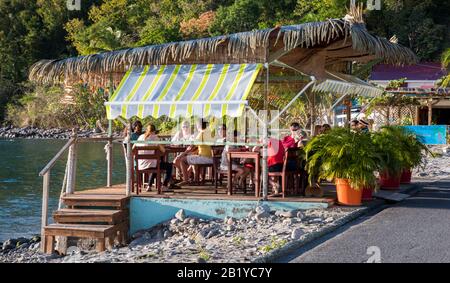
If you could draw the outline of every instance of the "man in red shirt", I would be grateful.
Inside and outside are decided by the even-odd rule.
[[[267,163],[269,172],[281,172],[283,168],[283,164],[285,153],[285,148],[282,142],[276,138],[270,137],[268,143],[268,152]],[[272,176],[269,180],[271,186],[274,192],[272,196],[280,196],[280,184]]]
[[[300,144],[304,137],[301,132],[299,123],[295,122],[293,122],[290,126],[290,130],[291,134],[288,136],[284,137],[282,141],[283,145],[286,149],[289,148],[296,148],[300,146]]]

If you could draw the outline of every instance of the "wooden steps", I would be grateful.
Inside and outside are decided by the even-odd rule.
[[[53,214],[53,218],[56,223],[106,223],[112,225],[120,223],[128,219],[128,209],[120,210],[111,210],[89,209],[60,209]]]
[[[105,250],[105,247],[112,248],[115,241],[125,245],[128,237],[129,223],[129,212],[128,208],[129,198],[123,194],[84,194],[78,191],[77,193],[63,196],[62,200],[67,207],[54,212],[53,216],[55,223],[44,227],[44,234],[45,238],[43,242],[45,253],[50,254],[54,252],[55,246],[55,237],[66,237],[89,238],[96,239],[96,250],[100,252]],[[65,253],[66,247],[63,246],[59,252]]]
[[[97,240],[96,249],[99,253],[105,250],[105,239],[111,248],[117,238],[123,245],[126,238],[126,233],[128,230],[128,220],[121,223],[114,225],[99,225],[77,224],[61,224],[57,223],[48,225],[44,227],[46,240],[46,252],[51,254],[54,250],[55,236],[88,238],[93,238]]]
[[[103,195],[81,194],[72,194],[63,197],[63,203],[70,207],[111,207],[119,209],[125,209],[129,199],[130,198],[123,195],[107,195],[101,194]]]

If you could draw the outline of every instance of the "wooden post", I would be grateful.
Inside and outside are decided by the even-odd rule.
[[[128,138],[127,143],[127,150],[126,171],[127,169],[126,176],[126,194],[127,196],[131,195],[132,181],[132,168],[133,164],[132,157],[132,147],[133,145],[130,138]],[[129,137],[131,137],[132,129],[132,125],[130,120],[129,125]]]
[[[414,125],[419,125],[420,117],[419,106],[415,106],[415,114],[414,121]]]
[[[44,231],[44,227],[47,226],[48,222],[48,203],[50,179],[50,170],[44,174],[43,179],[43,185],[42,206],[41,227],[41,245],[40,247],[42,252],[45,252],[45,250],[47,243]]]
[[[107,147],[107,157],[106,155],[107,161],[107,187],[111,187],[112,185],[112,169],[113,157],[112,153],[113,147],[112,138],[113,137],[109,136],[110,139],[108,140]]]
[[[348,98],[345,103],[346,109],[346,124],[345,124],[347,128],[350,128],[350,123],[352,119],[351,118],[351,98]]]
[[[77,138],[77,134],[76,129],[73,129],[72,136],[75,140],[73,144],[70,146],[68,156],[68,168],[67,183],[66,192],[67,194],[71,194],[73,193],[75,189],[76,169],[76,160],[77,152],[76,154]]]
[[[112,120],[108,119],[108,137],[111,139],[108,141],[107,160],[107,187],[111,187],[112,185],[112,171],[113,157],[112,152],[113,148],[112,137]],[[111,72],[110,75],[109,96],[108,94],[109,98],[110,99],[114,90],[112,74]]]
[[[432,123],[432,113],[433,105],[433,101],[434,100],[430,99],[428,101],[428,125],[431,125]]]
[[[315,96],[313,92],[309,91],[308,94],[313,96],[310,99],[310,106],[311,104],[310,111],[310,128],[311,134],[309,135],[314,136],[315,134],[314,130],[315,126]]]
[[[386,119],[386,125],[390,125],[390,106],[387,106]]]

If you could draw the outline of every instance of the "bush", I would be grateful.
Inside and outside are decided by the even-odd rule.
[[[74,99],[73,104],[61,103],[64,96],[64,90],[59,86],[42,86],[30,87],[20,99],[14,103],[8,104],[6,114],[6,120],[15,126],[21,127],[24,126],[31,126],[43,128],[59,127],[66,128],[76,127],[85,128],[94,128],[97,120],[102,121],[106,124],[106,116],[105,109],[103,104],[106,100],[107,96],[102,90],[91,92],[85,87],[81,85],[74,87],[73,94]]]

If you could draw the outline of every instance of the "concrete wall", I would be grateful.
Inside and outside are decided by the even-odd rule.
[[[130,232],[133,233],[139,230],[149,228],[155,225],[173,218],[176,212],[180,209],[184,209],[187,216],[194,216],[205,219],[218,218],[222,218],[229,216],[237,218],[241,218],[247,216],[248,212],[258,206],[258,201],[217,200],[185,199],[151,198],[139,197],[132,197],[130,203]],[[269,205],[272,210],[287,210],[300,209],[323,208],[329,207],[327,203],[299,202],[267,201],[260,203]]]

